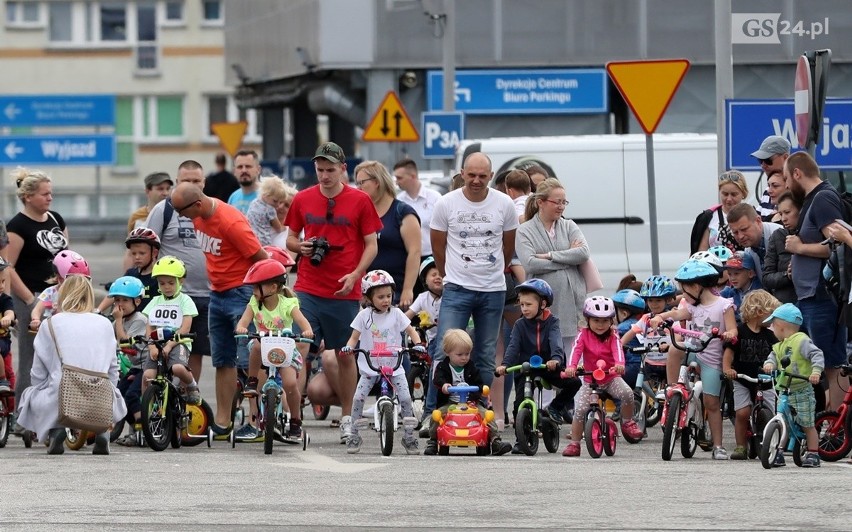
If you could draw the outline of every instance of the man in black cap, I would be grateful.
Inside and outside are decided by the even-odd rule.
[[[146,176],[144,180],[147,203],[132,213],[128,221],[127,231],[128,235],[135,227],[143,226],[151,209],[158,203],[167,198],[174,183],[168,173],[162,172],[155,172]]]
[[[762,169],[768,180],[770,176],[776,173],[783,175],[783,170],[784,164],[789,156],[791,151],[791,144],[787,139],[781,136],[773,135],[765,138],[758,149],[750,154],[757,159]],[[762,217],[769,216],[775,212],[775,205],[772,204],[767,187],[761,196],[759,211]]]

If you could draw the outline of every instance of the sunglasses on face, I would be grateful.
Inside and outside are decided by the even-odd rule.
[[[773,155],[768,158],[764,159],[760,159],[758,160],[760,164],[765,165],[771,165],[775,155]]]
[[[327,205],[326,220],[330,222],[333,218],[333,209],[335,206],[335,201],[332,199],[328,199],[327,201]]]
[[[180,215],[182,215],[184,211],[190,208],[199,203],[200,203],[201,200],[197,200],[185,206],[178,208],[173,206],[176,212]]]

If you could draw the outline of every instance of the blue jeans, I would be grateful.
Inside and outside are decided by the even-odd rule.
[[[212,363],[215,368],[223,367],[230,368],[248,366],[248,356],[247,339],[243,338],[238,340],[234,336],[234,330],[251,298],[252,290],[250,286],[242,286],[222,292],[211,291],[208,310],[208,323]]]
[[[474,325],[473,350],[471,357],[479,371],[484,384],[491,385],[495,368],[495,356],[496,342],[505,302],[505,291],[487,292],[477,292],[452,283],[446,283],[444,287],[441,303],[436,340],[437,347],[432,369],[446,356],[441,345],[444,334],[448,329],[466,329],[469,321],[472,317]],[[436,406],[437,394],[434,386],[430,386],[427,396],[424,416],[429,416]]]
[[[837,324],[838,310],[833,300],[828,297],[816,296],[800,300],[797,305],[802,314],[803,320],[802,327],[807,333],[815,345],[823,351],[826,369],[834,368],[846,363],[846,347],[847,331],[843,323]]]

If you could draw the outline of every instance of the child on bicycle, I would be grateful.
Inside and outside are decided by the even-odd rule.
[[[661,313],[650,320],[650,326],[658,327],[666,320],[689,320],[687,328],[709,334],[713,329],[717,329],[723,338],[713,338],[705,349],[696,355],[703,385],[703,403],[710,427],[713,446],[713,460],[728,460],[728,453],[722,445],[722,419],[720,405],[723,345],[723,341],[733,342],[737,335],[733,304],[730,300],[719,296],[714,292],[721,272],[706,262],[690,259],[681,265],[675,277],[680,284],[685,296],[678,308]],[[669,351],[667,363],[667,379],[669,383],[677,382],[680,368],[684,356],[683,352],[672,347]]]
[[[755,379],[762,371],[763,362],[777,340],[774,333],[764,324],[764,320],[780,305],[779,301],[765,290],[759,289],[748,293],[742,301],[741,312],[742,322],[737,328],[737,343],[725,343],[723,358],[723,371],[726,377],[732,381],[735,416],[735,435],[736,447],[730,458],[734,460],[744,460],[748,459],[747,444],[747,434],[752,407],[759,384],[736,380],[737,373],[744,374]],[[774,412],[775,406],[775,393],[770,389],[764,389],[763,398],[767,406]]]
[[[124,275],[135,277],[141,280],[145,288],[139,308],[145,308],[154,296],[160,292],[157,280],[152,275],[153,267],[158,258],[161,245],[158,235],[152,230],[146,227],[138,227],[130,232],[125,240],[125,244],[132,262],[133,266],[126,271]],[[103,314],[113,305],[113,300],[108,295],[98,305],[96,312]]]
[[[308,321],[299,308],[299,302],[295,295],[287,285],[287,275],[285,266],[278,260],[271,258],[256,262],[245,275],[244,283],[252,286],[253,294],[235,329],[236,334],[247,334],[249,325],[253,322],[258,332],[278,332],[291,329],[294,323],[298,326],[302,337],[313,338],[314,334]],[[300,343],[291,355],[289,366],[279,368],[282,383],[290,415],[289,432],[283,436],[293,439],[302,438],[301,395],[298,380],[299,374],[304,366],[304,358],[307,352],[307,344]],[[257,396],[258,392],[261,363],[261,342],[253,339],[249,344],[249,360],[248,377],[244,393],[248,396]],[[256,427],[252,423],[254,415],[250,419],[235,435],[244,439],[252,439],[258,435]],[[257,406],[252,402],[252,415]],[[284,259],[289,259],[289,254]]]
[[[632,348],[642,347],[639,339],[635,337],[625,341],[623,337],[627,334],[644,314],[646,310],[645,302],[637,291],[630,289],[621,289],[612,298],[616,308],[617,333],[622,340],[622,347],[625,351],[626,367],[623,379],[631,388],[635,387],[636,379],[640,370],[641,356],[633,353]]]
[[[574,377],[581,360],[584,367],[591,369],[596,367],[599,360],[604,361],[610,372],[599,385],[599,389],[621,403],[621,426],[622,432],[637,440],[642,438],[643,432],[633,419],[634,410],[633,391],[621,377],[625,371],[625,361],[620,339],[613,325],[616,310],[612,299],[596,296],[585,299],[583,313],[588,325],[580,330],[574,345],[569,363],[564,372],[568,377]],[[584,428],[583,424],[590,407],[591,389],[589,385],[592,381],[591,375],[587,375],[583,384],[575,396],[575,411],[571,434],[571,441],[563,451],[562,455],[567,457],[580,456],[580,441]]]
[[[483,387],[483,382],[480,373],[470,356],[473,346],[470,336],[466,331],[459,329],[450,329],[445,332],[442,342],[442,350],[448,355],[436,366],[433,382],[437,390],[437,408],[445,416],[451,404],[458,404],[460,397],[456,394],[451,394],[448,389],[452,386],[472,386]],[[489,429],[489,440],[492,454],[496,456],[506,454],[512,449],[511,445],[501,440],[496,422],[492,420],[488,425]],[[429,428],[429,438],[423,455],[436,455],[438,451],[437,438],[438,423],[432,419]],[[482,393],[472,393],[468,395],[469,402],[475,402],[481,417],[485,419],[487,408],[481,403]]]
[[[435,352],[435,341],[437,334],[437,326],[443,288],[442,278],[432,257],[428,257],[420,264],[419,278],[426,290],[418,295],[405,314],[410,320],[418,315],[421,325],[425,325],[422,316],[427,316],[432,326],[426,330],[426,339],[428,352],[433,356]]]
[[[42,320],[47,318],[60,311],[58,297],[59,288],[67,276],[76,274],[90,277],[90,271],[87,261],[79,254],[70,250],[62,250],[53,259],[54,276],[47,282],[52,284],[39,294],[36,304],[31,312],[29,328],[34,331],[38,329]]]
[[[575,379],[565,379],[558,373],[565,362],[565,356],[559,320],[549,309],[555,297],[549,283],[540,279],[530,279],[514,287],[522,317],[515,322],[501,365],[496,368],[495,375],[505,375],[507,367],[528,362],[533,355],[538,354],[546,364],[548,372],[542,377],[550,384],[561,389],[546,410],[547,415],[556,420],[562,420],[563,412],[572,406],[574,394],[579,387],[579,382]],[[523,375],[516,372],[514,381],[515,391],[523,391]],[[513,408],[513,415],[517,415],[517,409],[524,398],[522,393],[516,393]],[[517,441],[513,449],[513,454],[521,454]]]
[[[138,310],[145,287],[137,277],[124,276],[115,280],[110,286],[109,295],[113,300],[112,312],[114,332],[122,354],[127,357],[130,367],[120,379],[117,387],[124,399],[127,409],[127,419],[131,424],[132,429],[125,437],[116,441],[117,445],[134,446],[142,443],[136,434],[141,428],[141,402],[142,368],[145,346],[133,342],[134,337],[146,334],[147,318]]]
[[[151,299],[142,312],[147,317],[146,336],[150,337],[156,329],[167,329],[184,335],[190,331],[193,318],[199,314],[192,299],[181,291],[181,281],[186,275],[185,264],[174,256],[166,256],[159,259],[152,268],[152,275],[157,281],[160,294]],[[172,340],[165,344],[162,354],[155,345],[149,345],[149,356],[143,363],[143,372],[142,393],[147,387],[147,382],[155,378],[157,373],[157,360],[161,355],[167,358],[167,367],[185,386],[186,399],[188,403],[199,404],[201,400],[198,386],[188,366],[189,355],[191,351],[191,342],[187,340],[176,341]]]
[[[341,350],[341,354],[349,354],[360,343],[360,348],[366,351],[375,350],[395,350],[401,347],[402,333],[407,334],[416,345],[421,342],[418,334],[404,313],[392,304],[395,285],[394,279],[384,270],[374,270],[367,273],[361,280],[362,292],[367,300],[367,306],[359,312],[351,324],[353,331],[345,347]],[[361,418],[364,404],[368,394],[378,380],[378,375],[368,367],[366,362],[359,357],[358,364],[360,376],[353,399],[352,412],[352,435],[347,442],[347,452],[351,454],[359,452],[362,440],[359,434],[357,421]],[[408,418],[404,424],[403,446],[408,454],[418,454],[418,441],[413,431],[418,421],[414,417],[412,400],[403,367],[400,365],[393,374],[392,379],[404,418]],[[423,352],[425,348],[420,344],[413,349]]]
[[[6,270],[10,265],[0,256],[0,356],[3,360],[0,363],[0,395],[13,394],[15,375],[12,366],[11,343],[11,329],[15,316],[13,308],[13,300],[6,292],[9,274]],[[14,412],[14,403],[9,407]],[[14,402],[14,398],[10,399]]]
[[[797,412],[796,421],[805,433],[807,442],[807,452],[802,461],[802,467],[820,467],[820,458],[818,452],[819,443],[817,433],[814,427],[815,403],[815,394],[812,386],[818,383],[825,364],[823,353],[804,332],[799,330],[803,322],[802,314],[795,305],[788,303],[777,307],[764,322],[771,325],[779,341],[774,344],[770,353],[763,366],[764,371],[769,373],[777,369],[783,369],[792,373],[809,376],[809,382],[793,379],[790,384],[789,405]],[[785,465],[783,453],[777,452],[773,467],[780,467]],[[790,361],[786,368],[780,368],[779,361],[785,357],[789,357]]]

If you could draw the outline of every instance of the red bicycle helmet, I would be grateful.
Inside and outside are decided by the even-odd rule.
[[[243,282],[245,284],[261,284],[267,282],[280,282],[286,273],[284,266],[278,261],[274,259],[265,259],[255,262],[248,271]]]
[[[286,251],[278,247],[269,245],[262,248],[268,253],[270,259],[274,259],[280,263],[286,268],[294,266],[295,262],[290,254]]]
[[[146,227],[138,227],[130,232],[125,240],[125,244],[128,249],[133,243],[145,243],[157,249],[160,249],[161,245],[158,235],[152,230]]]

